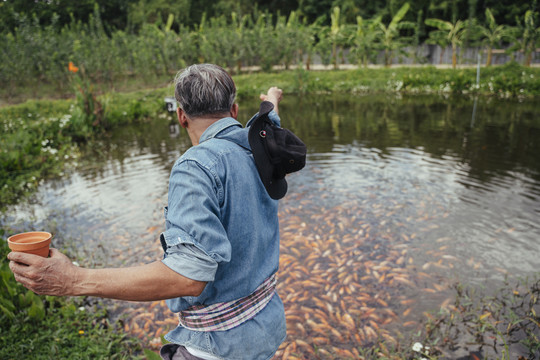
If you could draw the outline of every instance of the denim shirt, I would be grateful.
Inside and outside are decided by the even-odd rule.
[[[248,141],[248,129],[232,118],[223,118],[209,126],[201,136],[199,145],[191,147],[177,161],[172,169],[169,182],[168,205],[165,210],[166,230],[160,237],[165,253],[163,263],[178,273],[192,279],[208,282],[199,297],[184,297],[167,300],[167,304],[171,311],[178,312],[194,305],[202,304],[206,305],[233,300],[249,295],[267,278],[277,272],[279,263],[279,247],[278,202],[269,197],[258,174]],[[284,308],[279,296],[275,294],[268,305],[252,319],[230,330],[206,332],[189,330],[179,326],[165,336],[168,341],[207,352],[224,359],[270,359],[286,336]],[[280,119],[274,111],[269,114],[271,120],[280,126]]]

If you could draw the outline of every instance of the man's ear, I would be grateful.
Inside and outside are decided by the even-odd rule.
[[[232,118],[237,119],[238,115],[239,107],[237,103],[235,103],[231,108],[231,116]]]
[[[177,116],[180,126],[184,128],[187,128],[188,124],[188,120],[186,115],[184,111],[179,107],[177,109]]]

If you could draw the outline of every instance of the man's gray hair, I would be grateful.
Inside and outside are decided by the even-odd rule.
[[[199,117],[205,115],[228,113],[231,109],[234,103],[236,96],[236,87],[230,75],[222,67],[212,64],[196,64],[188,67],[178,73],[175,79],[175,97],[181,109],[190,117]]]

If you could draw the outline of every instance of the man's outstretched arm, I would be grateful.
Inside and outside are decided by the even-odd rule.
[[[159,261],[140,266],[122,268],[88,269],[75,266],[67,257],[55,249],[51,249],[50,259],[18,252],[11,252],[8,257],[15,279],[29,289],[38,294],[60,296],[93,296],[132,301],[149,301],[160,300],[184,296],[198,296],[204,289],[206,282],[192,280],[177,273]]]

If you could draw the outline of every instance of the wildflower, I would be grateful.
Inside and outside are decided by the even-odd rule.
[[[70,61],[68,65],[68,69],[70,72],[77,73],[79,69],[79,68],[74,65],[73,62]]]
[[[85,311],[85,307],[83,306],[81,307],[79,307],[78,310],[82,312],[83,311]],[[84,334],[84,331],[83,332]]]
[[[84,335],[85,331],[84,333],[84,330],[79,330],[78,334],[79,332],[79,335]]]
[[[60,119],[60,123],[59,124],[62,129],[70,120],[72,116],[70,114],[66,114]]]
[[[412,346],[412,350],[416,352],[420,352],[422,350],[423,346],[421,343],[417,342]]]

